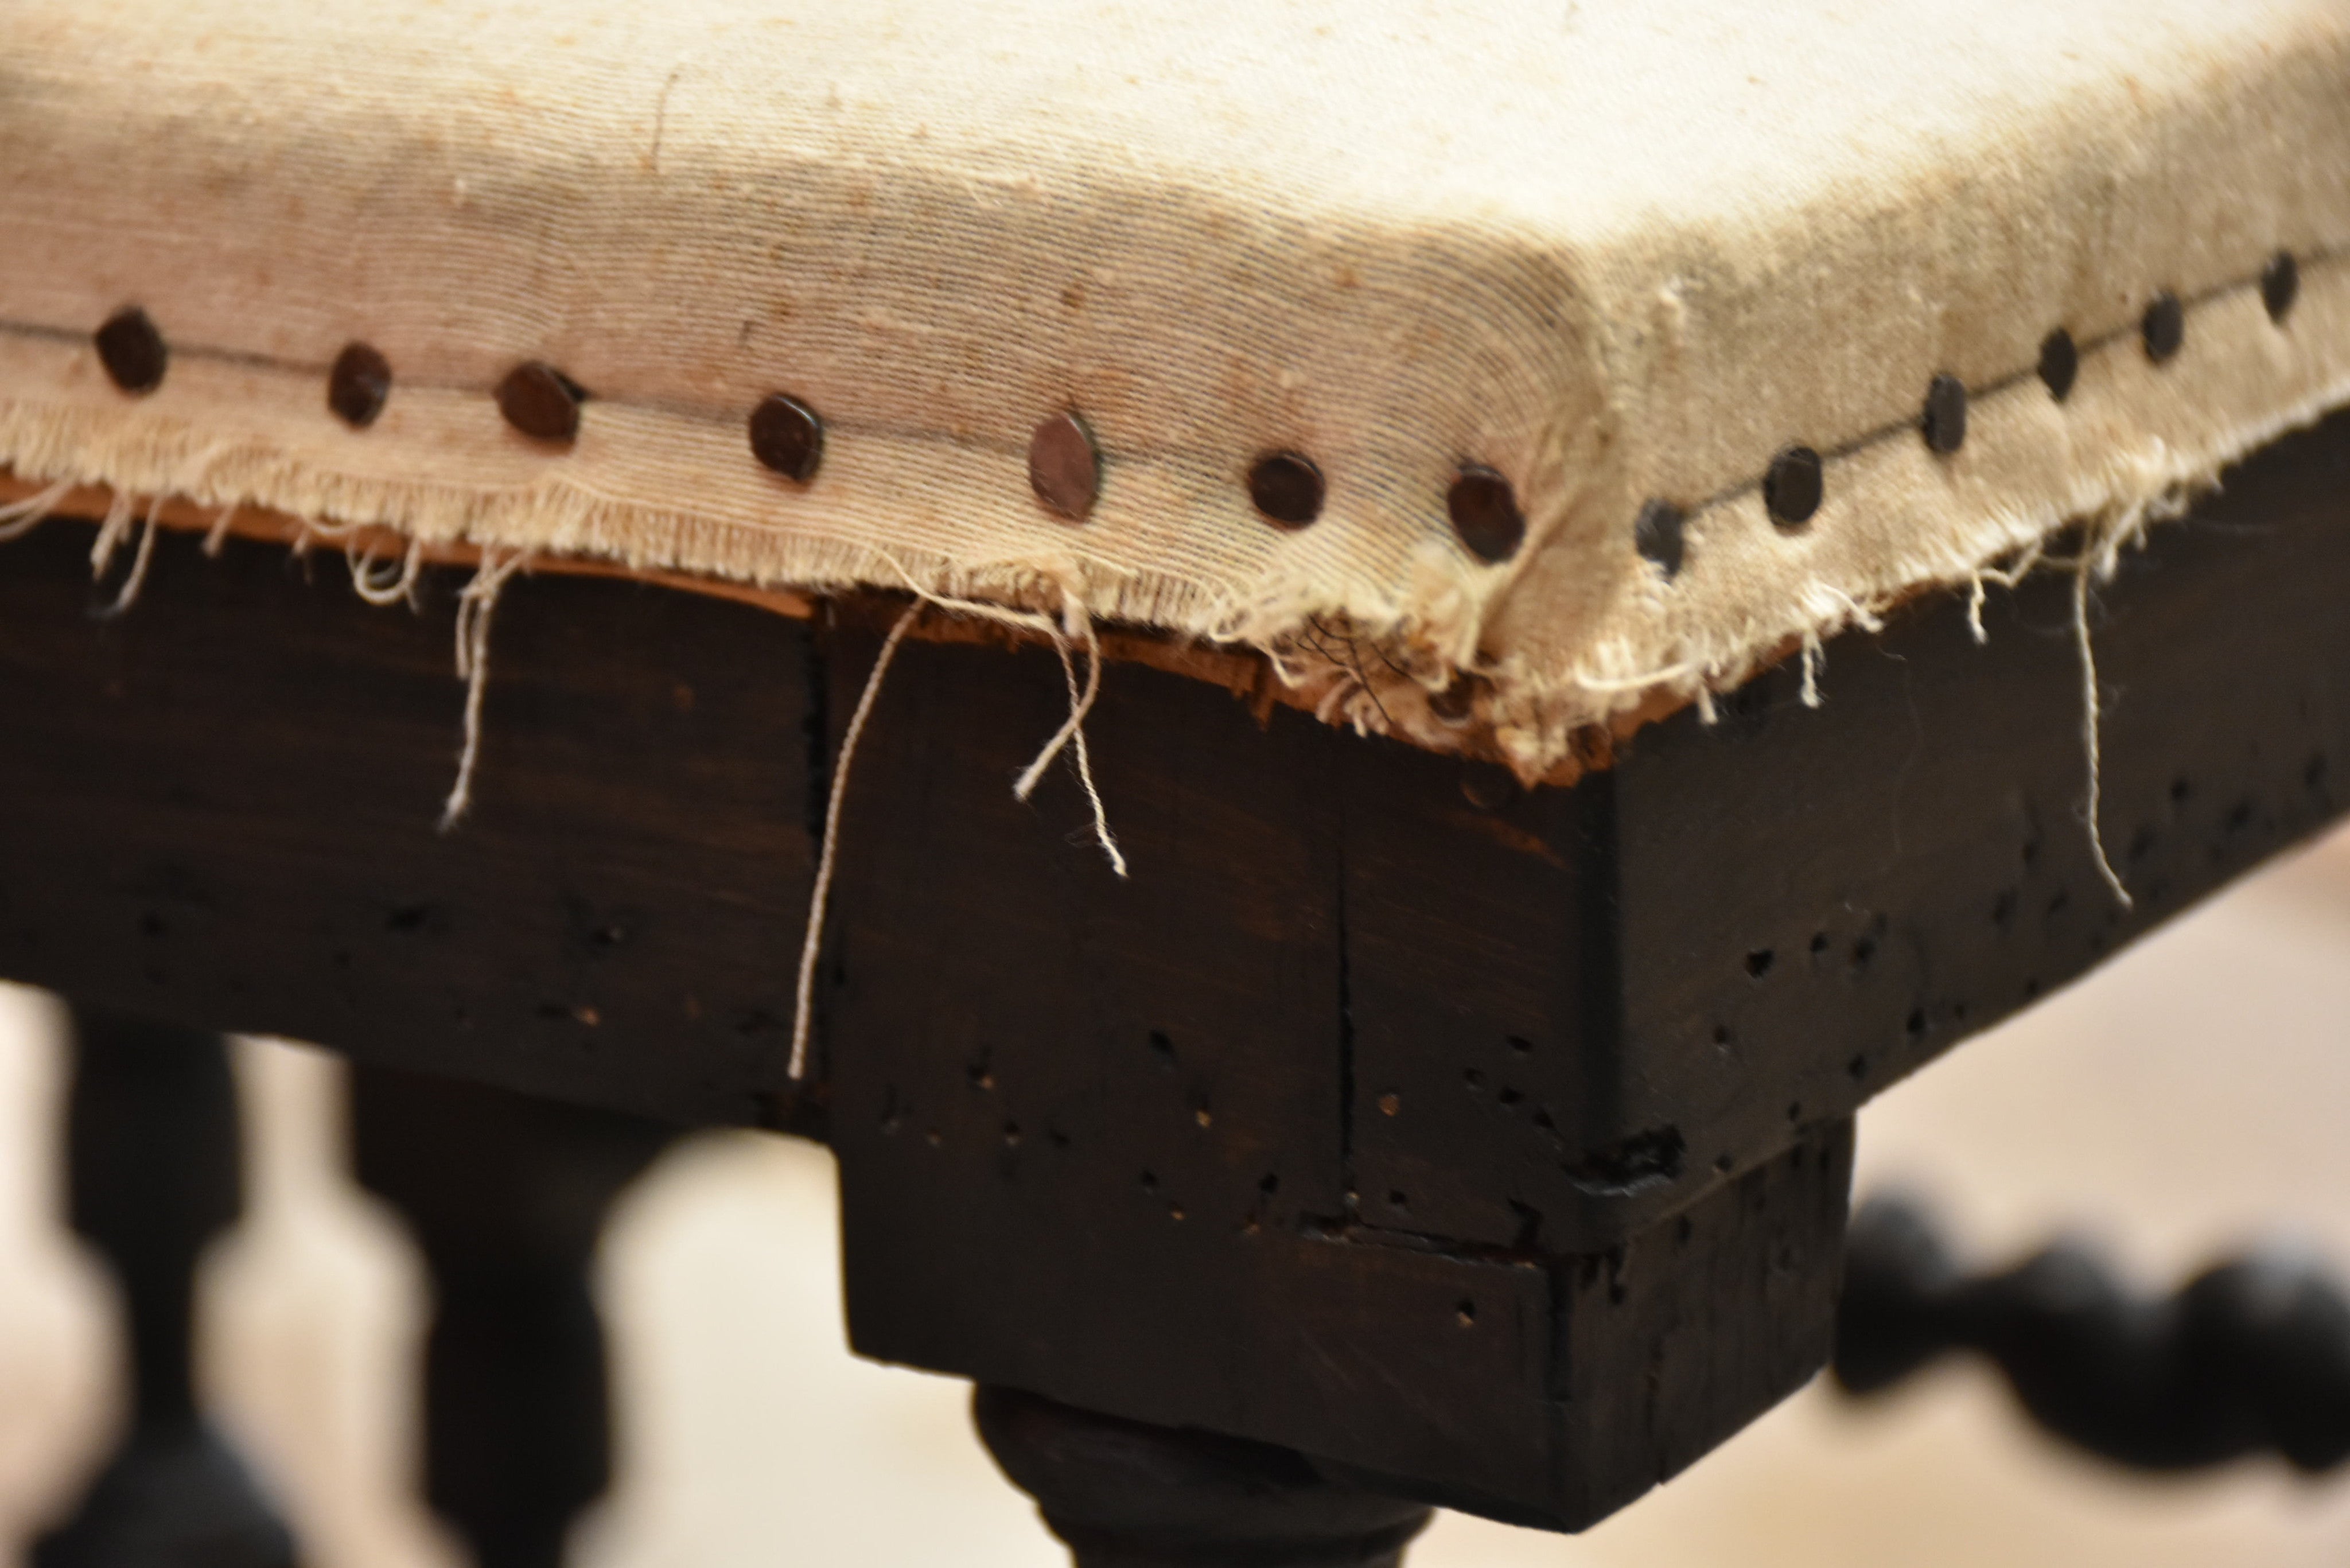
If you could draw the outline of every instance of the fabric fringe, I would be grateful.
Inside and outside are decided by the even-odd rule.
[[[52,515],[56,508],[76,487],[71,480],[61,480],[31,496],[0,507],[0,543],[7,543],[28,535]]]
[[[1807,637],[1822,642],[1926,588],[1955,585],[1970,593],[2029,569],[2029,553],[2072,519],[2127,508],[2147,491],[2202,483],[2250,450],[2350,400],[2350,373],[2293,402],[2176,447],[2158,442],[2080,469],[2042,515],[1990,511],[1962,527],[1927,532],[1871,586],[1819,581],[1736,618],[1625,604],[1607,613],[1580,654],[1554,663],[1479,651],[1506,582],[1468,587],[1438,570],[1381,587],[1347,576],[1312,593],[1286,568],[1247,597],[1192,577],[1101,562],[903,557],[862,538],[798,525],[786,532],[632,504],[567,483],[473,492],[425,479],[392,480],[320,471],[290,453],[109,411],[0,400],[0,461],[51,489],[68,479],[218,506],[264,505],[309,519],[317,538],[346,539],[360,526],[385,525],[425,542],[578,555],[824,594],[903,583],[941,603],[1005,611],[1027,630],[1060,621],[1055,636],[1082,641],[1068,610],[1244,646],[1265,656],[1280,680],[1333,720],[1443,752],[1482,741],[1530,784],[1572,758],[1574,732],[1666,696],[1708,707],[1702,690],[1732,687]],[[1479,676],[1493,693],[1482,735],[1430,719],[1424,700],[1464,673]],[[1748,502],[1731,496],[1691,514],[1688,525],[1699,542]],[[2046,395],[2033,381],[1983,397],[1976,411],[1986,421],[2005,400]]]

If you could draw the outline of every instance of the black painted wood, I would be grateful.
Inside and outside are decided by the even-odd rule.
[[[435,1295],[423,1374],[426,1501],[466,1540],[477,1568],[559,1568],[570,1525],[609,1480],[609,1420],[606,1342],[589,1277],[595,1246],[611,1204],[674,1134],[645,1119],[396,1070],[359,1067],[351,1081],[356,1174],[405,1218],[429,1264]]]
[[[170,540],[132,616],[90,622],[81,529],[54,524],[1,558],[0,972],[198,1022],[320,1038],[359,1056],[685,1120],[828,1126],[842,1163],[852,1336],[866,1350],[1162,1425],[1191,1423],[1360,1465],[1454,1503],[1563,1525],[1597,1517],[1802,1381],[1827,1345],[1846,1119],[1870,1096],[2339,812],[2332,774],[2350,717],[2350,417],[2339,417],[2250,462],[2098,592],[2107,840],[2139,900],[2123,913],[2090,867],[2070,583],[2053,576],[1990,595],[1984,647],[1945,596],[1830,648],[1822,708],[1803,706],[1792,670],[1648,729],[1575,788],[1520,791],[1491,770],[1332,731],[1283,708],[1261,722],[1219,687],[1116,666],[1091,726],[1096,767],[1135,878],[1110,877],[1066,776],[1018,806],[1007,784],[1066,711],[1050,653],[914,642],[879,695],[847,809],[817,1001],[817,1083],[786,1092],[784,1023],[829,759],[892,607],[840,606],[816,625],[610,580],[520,580],[500,606],[476,816],[448,838],[431,830],[453,757],[458,692],[446,667],[449,573],[427,573],[425,617],[351,604],[336,564],[234,545],[221,564]],[[1583,1282],[1638,1262],[1657,1282],[1600,1310]]]
[[[1515,796],[1488,819],[1530,851],[1513,860],[1460,832],[1433,758],[1419,788],[1392,792],[1379,897],[1349,903],[1355,981],[1355,1161],[1368,1215],[1381,1224],[1406,1222],[1378,1204],[1388,1190],[1409,1195],[1412,1226],[1498,1245],[1538,1221],[1544,1241],[1578,1245],[1652,1222],[1817,1117],[1844,1116],[1960,1040],[2054,990],[2254,863],[2324,826],[2344,809],[2337,771],[2350,750],[2350,624],[2336,608],[2350,578],[2350,418],[2337,417],[2240,467],[2183,521],[2159,526],[2096,598],[2092,619],[2105,706],[2104,835],[2137,904],[2124,911],[2095,872],[2081,813],[2087,782],[2069,580],[2056,573],[1990,596],[1980,646],[1955,595],[1916,604],[1877,637],[1849,636],[1830,646],[1819,709],[1802,705],[1798,670],[1769,672],[1727,700],[1713,727],[1687,712],[1637,735],[1615,768],[1573,790]]]
[[[1564,1255],[1458,1247],[1332,1220],[1253,1224],[1245,1212],[1187,1209],[1180,1221],[1128,1181],[1090,1179],[1082,1159],[998,1163],[985,1147],[908,1137],[914,1123],[894,1134],[917,1158],[900,1166],[852,1133],[842,1140],[844,1225],[851,1343],[863,1355],[956,1372],[1158,1424],[1247,1435],[1337,1462],[1389,1493],[1548,1528],[1582,1528],[1680,1469],[1808,1378],[1826,1358],[1850,1163],[1850,1124],[1835,1124],[1665,1223],[1605,1252]],[[1109,1070],[1106,1091],[1148,1092]]]
[[[2166,1471],[2212,1466],[2271,1451],[2307,1472],[2329,1471],[2350,1458],[2350,1302],[2338,1280],[2312,1256],[2294,1251],[2255,1251],[2206,1268],[2168,1297],[2135,1291],[2095,1248],[2078,1240],[2058,1241],[2009,1268],[1969,1272],[1929,1210],[1913,1197],[1872,1199],[1854,1218],[1835,1356],[1836,1378],[1848,1392],[1866,1396],[1888,1388],[1942,1355],[1972,1350],[1992,1359],[2034,1420],[2084,1449],[2136,1469]]]
[[[973,1416],[980,1433],[1008,1478],[1034,1497],[1049,1529],[1070,1548],[1077,1568],[1400,1568],[1408,1542],[1428,1524],[1432,1511],[1326,1473],[1294,1450],[1196,1431],[1155,1427],[1079,1410],[1016,1390],[983,1386],[974,1392]]]
[[[690,1123],[793,1125],[801,1109],[785,1090],[793,965],[808,891],[812,746],[809,633],[805,624],[730,603],[610,581],[519,578],[498,608],[476,808],[458,833],[435,830],[454,773],[463,690],[452,674],[451,614],[463,572],[423,573],[421,614],[357,603],[340,556],[233,542],[213,561],[184,534],[162,538],[137,609],[117,619],[93,619],[86,527],[57,522],[0,552],[0,974],[202,1026],[324,1042],[360,1058]]]
[[[1825,1355],[1849,1130],[1832,1123],[1663,1227],[1581,1248],[1529,1236],[1484,1246],[1367,1218],[1394,1212],[1390,1193],[1364,1191],[1350,1135],[1384,1113],[1354,1069],[1373,992],[1357,991],[1357,847],[1379,868],[1387,821],[1357,835],[1345,763],[1418,763],[1409,753],[1341,749],[1319,728],[1256,722],[1221,693],[1180,686],[1165,701],[1102,710],[1093,748],[1135,875],[1121,882],[1085,843],[1086,804],[1064,780],[1023,806],[1003,787],[1065,701],[1049,653],[997,657],[1023,670],[981,683],[964,649],[910,645],[899,655],[844,817],[844,862],[863,867],[857,897],[841,904],[826,973],[831,1075],[851,1337],[858,1350],[1156,1423],[1239,1433],[1362,1467],[1432,1501],[1551,1524],[1586,1523],[1686,1463],[1807,1377]],[[1472,817],[1471,866],[1450,867],[1465,889],[1492,861],[1569,875]],[[849,708],[867,660],[836,639],[834,711]],[[1493,931],[1531,877],[1492,884]],[[1468,816],[1452,763],[1440,774],[1451,807]],[[1637,1366],[1640,1376],[1617,1397],[1612,1376]]]
[[[36,1543],[30,1556],[38,1568],[291,1568],[295,1544],[240,1459],[200,1409],[193,1378],[194,1273],[204,1246],[235,1221],[242,1206],[237,1103],[223,1039],[215,1035],[83,1006],[73,1011],[74,1065],[68,1106],[68,1189],[72,1227],[103,1260],[120,1288],[125,1323],[131,1398],[129,1429],[68,1521]]]

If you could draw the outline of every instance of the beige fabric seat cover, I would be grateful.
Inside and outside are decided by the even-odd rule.
[[[29,486],[60,481],[772,586],[922,588],[1265,649],[1334,713],[1437,747],[1496,747],[1531,775],[1569,759],[1577,727],[1699,693],[1932,584],[1962,584],[2078,517],[2117,537],[2179,485],[2350,397],[2350,6],[2342,0],[1195,0],[1179,7],[1087,0],[11,0],[0,15],[0,458]],[[1028,478],[1031,431],[1064,411],[1089,428],[1101,461],[1098,501],[1081,523],[1041,506]],[[494,389],[524,361],[554,365],[588,393],[574,442],[533,441],[502,421]],[[744,421],[771,392],[795,396],[825,421],[822,466],[801,484],[754,461]],[[1526,524],[1523,545],[1489,562],[1462,543],[1447,502],[1464,464],[1502,476]],[[1277,526],[1251,504],[1251,465],[1277,451],[1309,458],[1327,483],[1318,519]],[[170,350],[161,386],[136,396],[109,379],[91,334],[135,305]],[[380,418],[353,429],[328,408],[328,367],[353,341],[379,350],[393,379]],[[1820,453],[1822,501],[1807,519],[1773,522],[1763,477],[1795,445]],[[1938,374],[1966,389],[1964,443],[1938,452],[1919,421]],[[2059,328],[2077,348],[2078,373],[2061,402],[2034,369]],[[2178,300],[2178,348],[2158,359],[2142,324]],[[2276,314],[2278,255],[2293,257],[2298,288]]]

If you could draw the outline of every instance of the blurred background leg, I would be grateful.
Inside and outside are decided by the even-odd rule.
[[[78,1005],[73,1012],[74,1066],[68,1114],[68,1211],[73,1227],[109,1266],[121,1288],[130,1360],[130,1430],[68,1522],[37,1542],[31,1557],[37,1568],[275,1568],[294,1563],[292,1541],[237,1459],[197,1407],[192,1375],[194,1272],[205,1244],[236,1220],[242,1203],[237,1106],[223,1038]]]
[[[599,1232],[614,1199],[675,1135],[662,1124],[488,1088],[377,1069],[355,1068],[351,1079],[354,1160],[359,1180],[401,1213],[428,1261],[436,1301],[425,1354],[426,1499],[470,1545],[477,1568],[558,1568],[574,1519],[607,1488],[611,1466],[606,1339],[588,1274]]]

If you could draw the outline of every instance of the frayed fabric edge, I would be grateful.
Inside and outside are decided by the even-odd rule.
[[[1003,612],[1057,647],[1087,645],[1072,607],[1090,624],[1106,619],[1262,655],[1294,704],[1367,734],[1386,733],[1432,751],[1488,756],[1506,763],[1527,784],[1576,775],[1581,732],[1636,711],[1651,718],[1684,702],[1710,707],[1711,696],[1796,650],[1808,650],[1814,698],[1821,696],[1819,644],[1925,590],[2002,580],[2000,565],[2079,519],[2142,504],[2146,490],[2197,484],[2265,441],[2350,400],[2350,374],[2296,405],[2252,422],[2232,424],[2189,454],[2158,442],[2080,473],[2043,515],[1988,511],[1877,570],[1872,588],[1814,580],[1794,588],[1782,606],[1676,643],[1625,603],[1599,618],[1577,655],[1561,663],[1480,654],[1480,637],[1506,593],[1393,591],[1347,609],[1360,586],[1323,597],[1270,582],[1253,597],[1085,558],[909,561],[871,542],[796,532],[764,536],[765,564],[751,577],[716,572],[713,581],[784,582],[814,594],[907,587],[944,605]],[[592,501],[546,494],[474,497],[481,514],[458,533],[407,527],[387,515],[406,504],[387,491],[370,506],[349,476],[296,474],[290,453],[273,458],[228,441],[140,430],[110,435],[89,423],[90,412],[0,403],[0,454],[47,495],[68,480],[147,492],[137,472],[178,476],[169,493],[216,509],[215,539],[242,505],[283,512],[296,489],[338,499],[331,521],[305,518],[303,540],[343,541],[379,526],[422,542],[607,559],[642,570],[684,570],[631,560],[634,546],[694,525],[686,518],[646,517],[606,539],[573,511]],[[1465,681],[1480,694],[1468,722],[1439,706]],[[536,539],[533,518],[545,517],[563,538]]]
[[[75,481],[59,480],[30,496],[0,507],[0,545],[26,536],[54,515],[57,507],[76,487]]]
[[[1209,640],[1235,640],[1263,656],[1276,679],[1326,720],[1443,751],[1496,755],[1529,784],[1581,772],[1575,737],[1627,711],[1652,718],[1687,702],[1710,721],[1715,695],[1792,653],[1802,658],[1805,703],[1825,701],[1825,641],[1846,628],[1877,627],[1884,611],[1925,591],[1954,587],[1968,593],[1969,629],[1980,639],[1985,584],[2014,584],[2047,561],[2047,542],[2083,518],[2106,577],[2120,545],[2249,452],[2350,400],[2350,375],[2285,410],[2220,430],[2190,452],[2153,440],[2079,474],[2045,517],[1991,512],[1878,573],[1883,591],[1856,594],[1817,578],[1791,597],[1781,616],[1752,618],[1659,666],[1625,660],[1635,641],[1600,628],[1582,662],[1554,677],[1528,669],[1523,660],[1479,661],[1463,627],[1482,625],[1493,604],[1475,596],[1449,605],[1442,626],[1392,607],[1371,626],[1290,594],[1241,603],[1226,596],[1193,602],[1218,623]],[[1022,799],[1057,755],[1069,753],[1093,813],[1097,841],[1119,876],[1127,871],[1094,775],[1083,722],[1099,697],[1102,659],[1097,618],[1145,601],[1168,610],[1169,582],[1149,587],[1079,559],[925,562],[920,573],[882,547],[812,535],[780,541],[785,552],[805,554],[815,589],[903,587],[938,607],[997,622],[1050,641],[1062,663],[1071,713],[1019,781]],[[362,531],[396,525],[344,519],[302,522],[297,548],[318,539],[344,542],[361,597],[378,603],[407,597],[421,551],[417,533],[395,578],[356,554]],[[214,480],[251,453],[224,440],[200,445],[191,431],[171,464],[202,483],[172,493],[218,506],[205,545],[213,549],[247,498],[220,494]],[[460,659],[468,685],[466,742],[446,820],[463,818],[478,755],[487,616],[465,617]],[[37,462],[26,477],[47,487],[0,512],[7,538],[30,531],[85,474],[42,472]],[[130,492],[117,489],[99,531],[95,564],[103,568],[132,532]],[[154,541],[157,492],[116,609],[136,601]],[[1438,713],[1437,701],[1467,682],[1476,697],[1472,722]],[[518,544],[473,537],[484,563],[531,554]],[[129,439],[149,467],[167,457],[152,431]],[[493,607],[504,574],[473,584]],[[2127,898],[2099,847],[2100,867],[2119,897]],[[0,403],[0,438],[11,435],[10,409]]]

